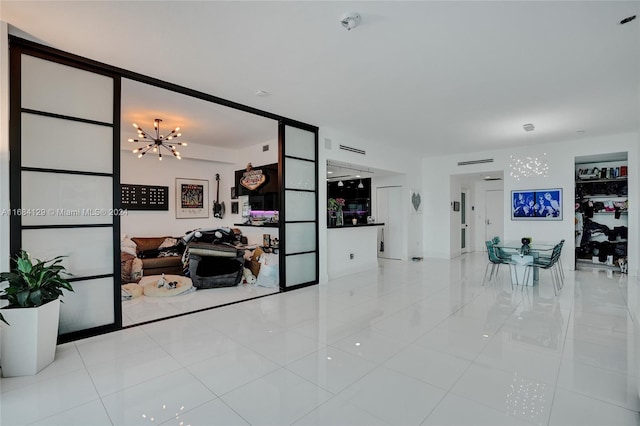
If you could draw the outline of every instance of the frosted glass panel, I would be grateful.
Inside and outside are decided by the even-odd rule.
[[[286,229],[286,254],[308,251],[316,251],[316,225],[314,221],[313,223],[288,223],[285,225]]]
[[[98,228],[73,228],[51,229],[22,229],[22,247],[34,257],[43,260],[47,260],[59,255],[66,256],[62,263],[74,277],[80,277],[113,273],[113,229],[109,227],[102,227]]]
[[[63,302],[60,308],[59,334],[63,334],[99,326],[111,324],[115,323],[113,302],[114,298],[114,279],[109,277],[94,280],[71,282],[74,292],[70,292],[64,291]]]
[[[315,190],[316,188],[315,182],[316,178],[315,167],[315,162],[306,161],[288,158],[285,158],[285,188],[290,189],[294,189]]]
[[[36,110],[109,123],[113,123],[113,79],[109,77],[23,54],[22,59],[21,87],[22,91],[22,107]]]
[[[22,210],[29,214],[22,216],[22,225],[84,224],[109,224],[113,223],[112,207],[113,203],[112,177],[77,175],[72,174],[35,172],[23,171],[22,176]]]
[[[316,273],[316,253],[311,253],[307,254],[286,256],[286,285],[287,287],[299,284],[315,281]]]
[[[293,191],[287,190],[285,194],[286,221],[315,221],[316,215],[316,193],[310,192]]]
[[[113,167],[113,129],[109,127],[25,113],[22,113],[21,133],[22,139],[21,150],[23,167],[30,167],[112,173]]]
[[[285,155],[313,160],[316,160],[315,137],[315,133],[297,128],[288,126],[285,126]]]

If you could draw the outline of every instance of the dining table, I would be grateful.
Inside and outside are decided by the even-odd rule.
[[[533,270],[532,279],[525,282],[526,271],[526,267],[534,263],[534,261],[540,257],[550,257],[557,243],[531,240],[530,244],[523,244],[521,240],[507,240],[494,245],[498,252],[498,256],[504,259],[511,260],[511,276],[512,284],[533,286],[538,283],[539,275],[539,268],[534,266]]]

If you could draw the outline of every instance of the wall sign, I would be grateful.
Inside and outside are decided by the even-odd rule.
[[[237,196],[250,195],[261,195],[269,193],[275,193],[279,191],[278,163],[269,164],[258,166],[254,168],[250,162],[245,169],[235,171],[235,184]]]
[[[121,184],[121,208],[131,210],[169,210],[168,201],[168,192],[169,188],[165,186],[135,185],[127,184]]]
[[[263,173],[262,169],[254,169],[250,163],[249,163],[239,183],[244,187],[251,191],[253,191],[257,189],[265,183],[267,179],[266,175]]]

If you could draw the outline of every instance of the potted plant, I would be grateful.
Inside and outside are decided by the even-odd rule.
[[[11,272],[0,272],[0,282],[8,282],[8,286],[0,290],[0,299],[8,300],[8,305],[0,310],[1,329],[0,334],[1,339],[0,362],[3,377],[9,377],[36,374],[53,361],[57,342],[60,304],[59,297],[63,295],[63,290],[73,291],[72,286],[62,275],[70,275],[61,264],[63,256],[43,261],[36,258],[34,263],[27,251],[21,250],[12,261],[14,266]]]

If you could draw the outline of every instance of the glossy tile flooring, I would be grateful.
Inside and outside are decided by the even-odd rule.
[[[638,334],[634,331],[638,302],[638,279],[602,271],[566,271],[566,283],[559,297],[554,296],[548,271],[542,271],[540,286],[512,289],[507,271],[501,271],[497,279],[481,286],[487,255],[471,253],[452,260],[425,260],[421,262],[381,261],[380,268],[316,286],[129,329],[60,346],[55,363],[36,376],[1,380],[0,422],[3,426],[28,424],[49,425],[292,425],[638,425]]]
[[[253,285],[241,285],[236,286],[211,289],[200,289],[188,293],[170,297],[154,297],[142,296],[122,302],[122,312],[123,326],[129,326],[181,314],[249,299],[279,292],[278,288],[269,288]]]

